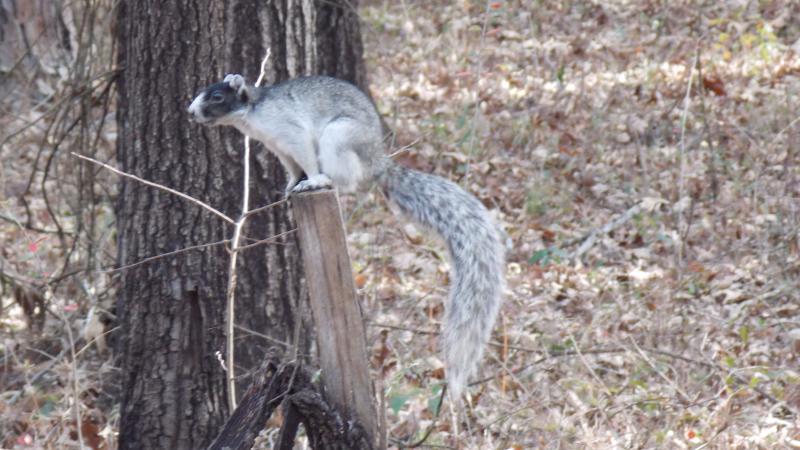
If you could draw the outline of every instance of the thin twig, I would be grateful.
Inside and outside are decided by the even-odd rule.
[[[659,377],[661,377],[668,385],[672,387],[685,403],[689,403],[691,401],[689,396],[671,379],[659,369],[656,366],[650,358],[645,353],[642,348],[638,345],[633,337],[630,337],[629,341],[641,357]]]
[[[102,338],[112,333],[121,329],[121,326],[116,326],[116,327],[109,329],[87,341],[83,347],[75,353],[75,357],[79,356],[100,338]]]
[[[26,385],[32,387],[40,378],[51,370],[66,354],[67,349],[63,348],[58,355],[53,356],[47,355],[51,359],[44,366],[44,367],[35,374],[28,380],[26,381]],[[26,389],[19,389],[7,400],[7,404],[12,405],[24,394],[26,393]],[[44,354],[45,353],[31,347],[31,350]]]
[[[229,223],[234,224],[234,220],[218,210],[203,202],[188,195],[160,184],[149,181],[123,171],[112,166],[89,157],[78,154],[74,152],[71,152],[72,155],[79,158],[101,166],[119,175],[133,179],[146,185],[160,189],[176,195],[200,206],[218,216]]]
[[[269,209],[287,202],[287,199],[283,198],[285,199],[279,200],[277,201],[264,206],[259,207],[248,211],[243,217],[248,218],[253,215],[263,211]]]
[[[271,55],[271,47],[267,47],[265,56],[262,60],[260,67],[260,74],[258,78],[255,83],[255,87],[259,87],[261,84],[265,75],[266,69],[266,65]]]
[[[0,220],[15,224],[21,227],[26,229],[37,233],[48,234],[58,234],[59,230],[55,230],[40,228],[30,225],[22,225],[18,220],[11,216],[0,213]],[[63,234],[71,235],[74,233],[66,232]]]
[[[296,231],[296,228],[278,234],[274,236],[256,241],[250,244],[245,245],[237,247],[235,250],[237,252],[255,247],[269,243],[273,243],[275,241],[279,238],[283,237]]]
[[[606,234],[616,229],[631,220],[641,209],[641,202],[631,207],[620,216],[598,228],[593,229],[576,240],[569,241],[565,246],[571,245],[578,242],[582,242],[580,246],[571,254],[571,258],[577,260],[595,244],[598,235]]]
[[[437,421],[440,415],[445,396],[447,392],[447,384],[444,384],[439,396],[439,401],[434,418],[423,435],[416,441],[412,443],[407,443],[403,441],[395,439],[389,439],[401,449],[411,448],[415,448],[423,446],[433,431],[437,426]]]
[[[192,246],[161,254],[146,258],[136,262],[116,268],[98,271],[99,273],[108,274],[128,269],[162,258],[193,250],[196,250],[229,243],[230,239],[226,239],[220,241]]]
[[[365,323],[370,326],[381,328],[412,332],[416,334],[433,335],[439,335],[440,333],[436,331],[413,328],[377,322],[371,320],[365,319]]]
[[[249,187],[249,138],[245,136],[244,175],[244,195],[242,215],[236,222],[233,236],[230,241],[232,249],[229,262],[228,281],[226,296],[227,301],[226,324],[226,354],[228,405],[231,413],[236,409],[236,400],[234,344],[235,336],[235,291],[237,283],[237,273],[236,268],[238,256],[239,245],[248,207]]]
[[[680,128],[679,162],[678,185],[678,194],[675,203],[677,204],[681,202],[684,195],[685,187],[686,143],[686,124],[691,103],[691,92],[694,78],[693,76],[699,60],[699,43],[698,48],[695,54],[694,60],[692,65],[689,69],[686,93],[684,99],[684,108],[681,115]],[[676,266],[678,270],[679,280],[682,276],[683,243],[677,246],[677,257]],[[680,228],[683,221],[683,208],[676,208],[676,227],[680,236]]]
[[[767,146],[768,149],[773,147],[777,142],[780,137],[787,131],[800,121],[800,115],[791,121],[788,125],[783,128],[777,133],[775,134]]]
[[[246,327],[239,325],[235,325],[235,328],[245,332],[251,335],[262,338],[272,343],[281,345],[288,348],[292,346],[290,343],[273,338],[269,336],[250,329]]]
[[[82,403],[80,399],[80,385],[78,380],[77,367],[77,356],[75,350],[75,343],[70,323],[64,315],[59,312],[59,315],[63,322],[67,333],[69,349],[71,354],[71,361],[70,365],[72,382],[71,383],[72,390],[76,424],[76,428],[78,432],[79,443],[81,450],[84,448],[84,442],[82,432],[83,425],[82,418],[82,414],[80,410]],[[47,289],[52,292],[51,288]]]
[[[100,270],[99,273],[108,274],[128,269],[165,257],[172,256],[189,251],[195,250],[199,250],[219,245],[229,244],[231,242],[230,238],[219,241],[182,248],[177,250],[149,257],[127,265],[112,269]],[[291,229],[271,237],[254,241],[247,245],[237,247],[235,251],[239,251],[259,246],[265,244],[274,242],[278,238],[282,237],[296,231],[296,229]]]
[[[84,85],[87,89],[77,89],[82,86],[76,86],[77,95],[73,95],[65,96],[59,100],[43,113],[6,136],[0,144],[0,148],[4,147],[12,139],[38,123],[48,117],[53,113],[57,113],[61,111],[64,104],[74,101],[79,96],[91,95],[96,88],[88,89],[95,81],[100,79],[108,75],[114,76],[120,70],[116,69],[99,74],[95,78],[87,80]],[[53,98],[47,97],[31,109],[35,110],[40,106],[45,104]]]
[[[565,350],[551,353],[541,357],[532,362],[516,368],[510,372],[517,374],[542,363],[549,359],[556,358],[593,354],[629,353],[630,349],[622,347],[613,347],[605,349],[590,349],[578,351],[574,350]],[[704,367],[717,372],[729,372],[713,363],[692,358],[660,349],[637,345],[637,349],[647,353],[659,355],[692,364]],[[780,404],[794,415],[800,416],[800,411],[797,410],[768,393],[763,389],[757,386],[751,386],[748,380],[734,373],[729,375],[740,385],[745,386],[757,393],[765,399],[775,404]],[[505,369],[500,369],[493,375],[474,381],[468,385],[472,387],[489,382],[505,373]],[[530,352],[537,352],[531,349],[520,348],[520,350]],[[682,395],[687,395],[681,392]]]
[[[243,199],[241,215],[235,223],[233,236],[230,240],[232,252],[230,256],[227,294],[226,331],[226,356],[228,397],[228,404],[231,412],[236,409],[235,362],[235,292],[237,284],[237,267],[238,253],[241,248],[239,244],[242,236],[242,231],[249,213],[250,177],[250,156],[251,152],[250,137],[245,135],[244,141],[243,170]],[[260,66],[260,74],[255,84],[256,88],[260,86],[265,74],[266,66],[271,54],[270,48],[268,48]],[[268,205],[267,208],[273,205]]]
[[[70,378],[69,383],[72,391],[75,419],[79,448],[83,450],[85,446],[82,429],[82,421],[80,389],[80,385],[78,380],[77,363],[77,357],[75,349],[75,342],[70,323],[65,314],[59,310],[54,310],[46,307],[47,311],[56,316],[63,323],[67,333],[68,344],[71,357],[70,366]],[[49,283],[45,285],[46,295],[51,299],[55,299],[56,297],[52,286]],[[35,242],[29,234],[27,230],[22,229],[23,236],[31,243]],[[40,264],[43,264],[43,256],[39,253],[35,253],[33,257],[38,260]],[[66,353],[62,350],[62,354]]]
[[[394,158],[398,155],[409,150],[421,140],[422,139],[418,138],[404,146],[399,148],[393,152],[389,155],[389,158]]]
[[[663,350],[645,347],[640,348],[646,352],[657,354],[689,363],[702,366],[717,371],[728,371],[715,364],[705,361],[697,360]],[[778,404],[782,402],[776,398],[757,386],[751,386],[749,381],[734,373],[730,373],[730,376],[741,385],[746,386],[774,404]],[[796,416],[800,416],[800,412],[787,404],[782,405]]]

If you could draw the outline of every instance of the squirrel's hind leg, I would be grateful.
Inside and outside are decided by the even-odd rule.
[[[279,159],[287,172],[287,184],[285,192],[287,197],[292,193],[320,189],[332,186],[330,178],[320,173],[315,142],[310,136],[302,133],[285,133],[278,136],[270,147],[272,151]]]
[[[372,144],[372,139],[364,124],[350,119],[341,119],[328,124],[319,139],[319,161],[320,171],[331,179],[336,187],[343,192],[351,192],[357,189],[360,182],[365,178],[367,169],[362,158],[362,153],[366,153]]]

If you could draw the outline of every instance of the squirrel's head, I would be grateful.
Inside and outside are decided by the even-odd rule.
[[[230,124],[239,116],[245,112],[250,100],[250,93],[241,75],[227,75],[224,81],[210,85],[201,92],[193,101],[188,109],[191,119],[197,123],[211,125],[223,125]]]

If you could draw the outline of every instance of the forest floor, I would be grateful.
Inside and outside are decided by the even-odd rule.
[[[793,1],[489,1],[369,1],[361,6],[362,31],[372,94],[396,136],[394,146],[401,163],[457,181],[490,208],[509,235],[506,300],[479,373],[462,408],[437,407],[444,376],[437,338],[449,283],[445,247],[428,233],[393,217],[378,194],[347,202],[349,238],[357,285],[362,295],[375,379],[383,395],[391,448],[414,442],[433,428],[421,448],[506,449],[745,449],[800,448],[800,35],[800,3]],[[3,448],[35,448],[37,444],[75,441],[74,421],[70,429],[71,379],[80,379],[89,420],[81,433],[100,449],[114,434],[119,411],[100,385],[100,374],[111,372],[110,359],[86,347],[74,366],[61,354],[23,340],[20,332],[5,338],[0,380],[23,372],[29,392],[5,391],[0,402],[0,423],[13,424],[0,442]],[[31,269],[18,278],[53,272],[62,255],[47,254],[53,230],[22,234],[6,211],[46,211],[48,200],[37,198],[22,206],[1,201],[2,268],[11,258]],[[38,185],[14,178],[37,153],[21,158],[2,156],[2,189],[9,200]],[[25,311],[3,304],[2,330],[43,325],[23,320]],[[101,337],[102,326],[91,315],[80,325],[81,338]],[[62,326],[49,324],[54,349],[75,338]],[[102,295],[103,280],[89,280],[82,296]],[[36,350],[47,357],[34,365],[15,355]],[[67,301],[52,313],[66,319],[76,306]],[[111,133],[96,138],[111,150],[115,136]],[[112,223],[110,204],[99,215]],[[46,299],[28,298],[33,308]],[[112,240],[98,231],[98,243]],[[70,185],[57,187],[75,197]]]
[[[627,2],[373,2],[362,9],[363,33],[373,95],[396,133],[403,163],[457,181],[491,208],[510,236],[507,296],[478,384],[470,389],[471,404],[454,419],[448,407],[434,420],[442,374],[435,334],[440,325],[448,272],[441,244],[388,215],[384,207],[358,209],[348,226],[364,294],[375,365],[383,375],[391,439],[414,442],[432,425],[435,429],[425,444],[479,449],[800,448],[800,126],[800,6],[793,2]]]

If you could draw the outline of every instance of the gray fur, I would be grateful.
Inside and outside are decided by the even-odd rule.
[[[478,200],[455,184],[445,179],[405,168],[398,165],[392,165],[377,178],[393,203],[414,220],[430,227],[443,237],[448,247],[453,268],[452,284],[442,337],[448,385],[454,397],[458,397],[480,361],[501,305],[504,282],[505,256],[498,229],[491,219],[487,210]]]
[[[452,395],[458,398],[480,361],[501,305],[504,283],[505,255],[500,233],[485,207],[474,197],[450,181],[399,166],[384,154],[380,119],[371,100],[353,85],[330,77],[305,77],[262,88],[249,87],[240,75],[228,75],[223,82],[211,85],[196,97],[188,110],[196,122],[212,125],[231,125],[262,143],[279,158],[289,174],[288,193],[334,186],[343,191],[352,191],[370,182],[377,182],[392,202],[405,214],[439,233],[447,244],[454,272],[442,336],[448,385]]]

